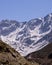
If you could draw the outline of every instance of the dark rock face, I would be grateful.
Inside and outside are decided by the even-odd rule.
[[[51,52],[48,56],[49,59],[52,59],[52,54]]]
[[[52,43],[48,44],[47,46],[40,50],[32,53],[26,56],[25,58],[30,61],[34,62],[35,61],[41,65],[52,65]]]

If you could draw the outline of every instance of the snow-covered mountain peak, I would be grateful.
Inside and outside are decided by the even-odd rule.
[[[23,22],[20,22],[13,20],[8,21],[10,20],[2,20],[0,23],[0,37],[3,41],[7,43],[18,51],[22,56],[26,56],[28,54],[32,52],[37,51],[41,49],[45,46],[50,42],[52,42],[52,14],[50,14],[46,16],[43,18],[38,18],[29,20],[31,21],[25,22],[27,21]]]

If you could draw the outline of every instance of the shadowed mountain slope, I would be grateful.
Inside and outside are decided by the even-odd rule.
[[[49,44],[42,49],[38,51],[31,53],[25,57],[28,59],[28,60],[34,62],[35,61],[39,63],[41,65],[52,65],[52,43]]]

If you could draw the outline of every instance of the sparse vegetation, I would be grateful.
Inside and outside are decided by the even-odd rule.
[[[0,65],[39,65],[38,63],[34,62],[34,64],[32,64],[32,63],[27,61],[24,57],[20,56],[20,54],[8,45],[1,41],[0,42]]]

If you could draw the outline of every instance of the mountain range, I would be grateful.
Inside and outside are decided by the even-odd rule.
[[[4,42],[8,44],[21,54],[22,56],[26,56],[31,53],[34,52],[38,51],[39,50],[40,50],[46,46],[50,43],[52,42],[52,13],[49,14],[42,18],[38,18],[32,19],[28,21],[23,22],[19,22],[14,20],[4,20],[0,21],[0,39]]]

